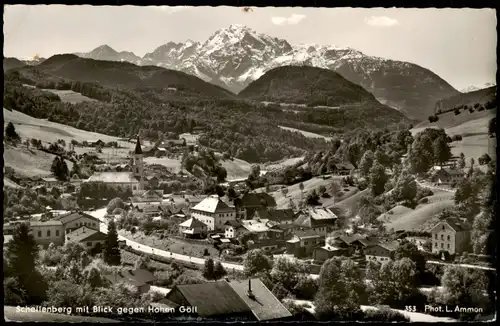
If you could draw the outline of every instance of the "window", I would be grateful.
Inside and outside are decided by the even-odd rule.
[[[450,249],[450,244],[447,244],[447,249]]]
[[[87,247],[91,247],[92,245],[92,243],[91,242],[87,242]]]
[[[436,247],[438,247],[438,243],[436,241],[435,246]]]
[[[438,237],[438,234],[435,234],[435,238],[437,241]]]
[[[38,237],[42,237],[42,232],[40,231],[38,231]]]
[[[441,234],[441,240],[444,240],[444,236],[445,235]]]
[[[444,248],[444,243],[441,243],[441,248]]]
[[[442,229],[443,230],[445,230],[445,226],[443,224]]]
[[[51,234],[50,230],[47,230],[47,237],[50,237],[51,235]]]
[[[56,230],[56,236],[59,236],[59,230]]]
[[[96,223],[92,223],[92,226],[95,227],[96,225]]]

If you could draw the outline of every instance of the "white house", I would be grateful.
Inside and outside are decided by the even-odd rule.
[[[461,254],[466,250],[469,243],[470,233],[468,226],[463,223],[449,219],[437,223],[431,230],[432,240],[432,253],[438,253],[442,251],[446,251],[450,254]]]
[[[209,231],[218,230],[223,230],[226,222],[230,220],[235,220],[236,216],[236,212],[234,207],[229,205],[224,202],[216,195],[213,195],[206,198],[195,206],[191,208],[191,216],[199,220],[207,225]]]
[[[374,261],[383,262],[393,260],[394,253],[398,247],[399,243],[396,241],[392,242],[386,243],[376,243],[364,249],[365,257],[367,261]]]

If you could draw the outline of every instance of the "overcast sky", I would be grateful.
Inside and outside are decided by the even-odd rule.
[[[406,9],[254,8],[252,12],[244,12],[241,8],[227,7],[191,7],[75,6],[49,5],[29,6],[7,6],[4,12],[4,57],[30,58],[37,54],[44,57],[62,53],[87,52],[105,43],[118,51],[130,51],[140,56],[169,41],[181,42],[187,40],[204,41],[217,30],[233,24],[247,25],[258,32],[285,39],[292,43],[315,43],[351,47],[370,55],[415,63],[431,70],[459,89],[472,85],[480,86],[495,81],[496,67],[496,15],[493,9],[478,10],[472,9]]]

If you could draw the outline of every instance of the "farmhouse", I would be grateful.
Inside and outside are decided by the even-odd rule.
[[[376,243],[364,249],[364,253],[367,261],[374,261],[383,262],[393,260],[394,256],[394,253],[400,244],[396,241],[392,242],[384,243]]]
[[[92,229],[84,226],[67,234],[66,235],[66,241],[70,241],[83,244],[86,248],[90,249],[97,248],[104,248],[105,243],[107,235],[97,230]]]
[[[354,172],[355,168],[352,164],[347,162],[348,163],[337,163],[333,165],[333,169],[335,174],[340,175],[349,175],[353,170]]]
[[[336,225],[337,217],[329,208],[319,208],[309,207],[308,209],[301,211],[297,214],[298,216],[293,223],[295,230],[305,229],[313,231],[324,236],[328,233],[334,230]]]
[[[109,282],[113,284],[122,282],[128,284],[132,285],[138,289],[142,293],[147,293],[150,289],[150,284],[158,279],[152,273],[147,270],[143,269],[136,269],[132,270],[116,271],[104,274],[104,278],[106,278]]]
[[[313,230],[309,229],[310,230],[305,230],[295,231],[292,239],[286,242],[286,249],[287,253],[292,254],[297,257],[304,257],[310,255],[313,251],[314,247],[324,242],[325,237],[317,233]]]
[[[450,219],[447,219],[438,223],[431,229],[432,241],[432,253],[438,253],[442,251],[447,251],[450,255],[461,254],[465,251],[467,251],[470,235],[469,227],[464,223]]]
[[[314,260],[322,262],[336,256],[347,256],[347,249],[340,246],[336,246],[331,244],[325,244],[325,245],[314,248],[313,255]]]
[[[264,220],[262,219],[268,220],[282,224],[292,224],[295,218],[295,215],[292,209],[283,209],[279,210],[275,209],[259,209],[261,210],[256,210],[251,218],[255,220]]]
[[[87,140],[86,142],[90,148],[91,147],[103,146],[105,145],[104,141],[103,141],[99,139],[95,140]]]
[[[139,209],[143,209],[144,207],[151,206],[157,206],[157,207],[161,205],[163,201],[163,191],[159,190],[147,190],[147,191],[140,195],[132,197],[130,199],[132,207]]]
[[[239,216],[245,219],[249,219],[253,217],[254,212],[258,210],[269,209],[275,209],[277,205],[275,199],[267,193],[247,193],[242,196],[241,201]]]
[[[203,200],[198,204],[190,209],[191,211],[191,216],[201,221],[207,225],[209,231],[218,230],[224,229],[224,224],[230,220],[234,220],[236,215],[235,208],[223,202],[217,195],[213,195],[208,197]]]
[[[189,238],[205,238],[207,234],[208,229],[207,225],[197,219],[193,217],[189,219],[180,224],[179,225],[179,231],[184,237]]]
[[[464,178],[465,173],[462,171],[458,169],[448,168],[441,168],[434,173],[432,177],[433,182],[434,182],[440,185],[447,185],[459,182],[460,181]]]
[[[244,226],[237,220],[229,220],[224,224],[225,230],[224,228],[225,234],[225,238],[228,239],[233,239],[244,233],[246,229],[242,227]]]
[[[281,246],[285,245],[284,239],[285,232],[281,229],[277,223],[267,220],[241,220],[242,228],[239,234],[251,234],[250,238],[254,243],[252,244],[252,248],[263,248],[264,250],[268,250],[275,249]]]
[[[144,173],[143,154],[139,137],[138,136],[133,156],[131,159],[131,166],[132,172],[104,172],[96,173],[84,182],[101,182],[117,188],[129,188],[134,195],[142,194],[144,191],[146,183],[146,179],[144,177]]]

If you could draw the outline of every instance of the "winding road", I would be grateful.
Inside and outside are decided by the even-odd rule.
[[[124,240],[130,247],[134,249],[145,253],[158,255],[163,257],[180,261],[193,263],[199,265],[204,266],[205,262],[205,259],[170,252],[150,247],[146,245],[133,241],[122,236],[118,235],[119,240]],[[97,218],[101,221],[100,226],[100,231],[107,234],[107,222],[104,216],[106,215],[106,207],[98,210],[86,212],[88,214]],[[223,266],[226,270],[234,270],[243,271],[243,265],[234,264],[221,262]]]

